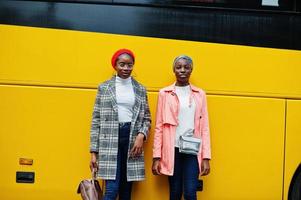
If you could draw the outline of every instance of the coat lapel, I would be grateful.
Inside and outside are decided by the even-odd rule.
[[[133,115],[132,122],[136,121],[136,120],[138,116],[139,111],[141,103],[142,96],[142,92],[137,81],[132,78],[133,90],[134,90],[135,98],[135,103],[133,109]]]
[[[115,84],[116,82],[116,78],[114,75],[110,81],[109,80],[108,90],[109,94],[112,104],[113,110],[116,112],[118,112],[118,110],[116,98],[116,88]]]

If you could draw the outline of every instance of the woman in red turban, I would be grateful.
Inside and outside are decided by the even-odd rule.
[[[120,49],[113,54],[111,61],[113,67],[117,73],[110,79],[99,85],[94,108],[90,135],[91,139],[90,145],[91,159],[90,166],[91,170],[97,171],[97,176],[106,181],[106,187],[104,200],[115,200],[119,194],[119,199],[127,200],[131,200],[131,190],[133,181],[142,181],[145,177],[143,149],[143,143],[147,138],[151,122],[150,114],[146,91],[145,87],[136,81],[131,75],[135,62],[135,57],[132,51],[125,49]]]

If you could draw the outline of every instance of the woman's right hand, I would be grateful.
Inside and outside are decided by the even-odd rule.
[[[160,170],[161,170],[160,167],[160,159],[156,159],[156,157],[153,161],[152,168],[152,173],[155,175],[161,175]]]
[[[93,173],[93,171],[98,171],[97,157],[97,153],[92,152],[91,155],[90,165],[90,169]]]

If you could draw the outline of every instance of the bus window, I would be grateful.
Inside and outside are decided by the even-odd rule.
[[[221,7],[232,8],[243,9],[274,10],[293,11],[297,11],[296,7],[298,0],[169,0],[165,1],[159,0],[113,0],[114,3],[131,3],[146,4],[150,4],[155,5],[153,4],[162,5],[189,5],[200,6]]]
[[[297,1],[298,0],[176,0],[172,2],[182,3],[180,4],[198,5],[213,6],[231,8],[252,9],[276,10],[292,11],[296,11],[295,5]]]
[[[279,6],[278,1],[279,0],[262,0],[262,5],[265,6]]]

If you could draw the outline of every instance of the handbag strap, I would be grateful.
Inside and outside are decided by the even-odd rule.
[[[95,180],[97,180],[97,169],[96,171],[93,167],[92,172],[91,176],[92,174],[92,178],[93,182]],[[105,184],[105,180],[102,180],[102,190],[104,188]]]
[[[92,176],[92,180],[96,180],[97,176],[97,169],[96,171],[93,167],[91,175]]]
[[[91,173],[92,177],[92,181],[94,181],[92,182],[97,181],[97,169],[96,171],[93,167],[92,171],[92,175]],[[101,191],[100,189],[101,193],[101,197],[102,196],[104,195],[105,181],[105,180],[102,180],[102,183],[100,187]]]

